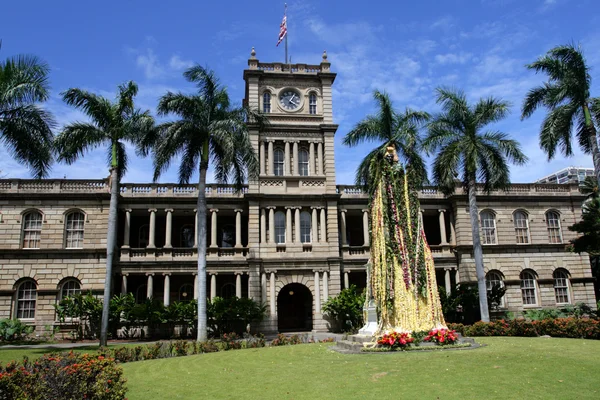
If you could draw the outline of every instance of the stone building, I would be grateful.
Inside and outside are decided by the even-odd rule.
[[[238,193],[230,186],[209,184],[206,189],[208,208],[207,267],[207,293],[212,297],[251,297],[266,304],[270,315],[262,330],[296,331],[328,329],[328,324],[320,312],[324,301],[350,285],[365,286],[369,246],[367,196],[353,185],[335,185],[334,138],[337,129],[332,114],[332,85],[336,77],[325,54],[320,65],[260,63],[253,52],[244,71],[246,103],[267,113],[271,123],[264,132],[251,128],[252,143],[260,159],[260,176]],[[0,179],[0,318],[16,317],[41,327],[55,323],[54,304],[62,297],[81,290],[102,294],[104,284],[109,193],[107,180],[34,180]],[[582,197],[576,185],[515,184],[507,191],[478,196],[485,266],[489,284],[500,283],[508,289],[499,308],[514,311],[580,302],[596,304],[588,256],[565,252],[565,245],[574,235],[566,229],[580,218]],[[195,226],[197,189],[196,185],[125,183],[120,188],[118,252],[113,292],[132,292],[139,302],[149,297],[163,299],[164,303],[192,300],[197,292]],[[450,292],[458,282],[476,282],[467,196],[460,186],[454,195],[445,196],[432,187],[420,190],[423,225],[436,262],[438,284]]]

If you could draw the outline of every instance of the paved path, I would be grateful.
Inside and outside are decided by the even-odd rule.
[[[0,350],[5,349],[35,349],[39,348],[58,349],[67,349],[83,347],[90,347],[99,346],[98,342],[77,342],[75,343],[52,343],[32,345],[4,345],[0,346]],[[135,342],[108,342],[109,346],[128,345],[134,345],[151,344],[155,341],[145,341],[141,342],[139,341]]]

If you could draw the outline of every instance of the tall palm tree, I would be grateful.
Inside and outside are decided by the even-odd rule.
[[[198,279],[198,341],[207,340],[206,301],[206,202],[205,191],[207,171],[211,160],[216,181],[224,184],[231,178],[239,191],[248,177],[252,179],[258,176],[258,161],[250,141],[246,120],[261,123],[262,117],[247,109],[231,107],[226,89],[222,87],[214,73],[209,69],[196,65],[184,71],[184,78],[197,87],[197,93],[192,95],[169,92],[160,98],[158,108],[158,116],[177,115],[179,120],[164,123],[159,126],[157,131],[158,135],[146,143],[154,143],[154,181],[167,169],[174,158],[181,156],[178,176],[180,183],[188,183],[197,170],[199,174],[197,207]]]
[[[586,195],[588,199],[594,199],[600,197],[599,185],[596,179],[591,176],[587,176],[581,185],[580,188],[581,193]]]
[[[356,176],[356,184],[370,189],[372,177],[377,176],[372,169],[382,164],[373,160],[382,160],[388,147],[393,147],[406,164],[409,172],[415,177],[415,181],[421,183],[427,182],[427,172],[425,163],[419,152],[421,145],[421,140],[419,136],[419,131],[430,118],[428,113],[407,108],[403,113],[394,111],[391,99],[387,93],[376,90],[373,95],[378,107],[377,115],[370,115],[356,124],[354,128],[344,136],[343,144],[351,147],[356,146],[364,142],[378,142],[378,146],[366,155],[357,169]]]
[[[28,166],[32,174],[37,178],[47,177],[53,157],[52,147],[54,120],[51,114],[40,107],[35,103],[44,102],[49,98],[49,85],[48,81],[49,65],[34,56],[19,55],[0,61],[0,138],[8,148],[13,157],[19,162]]]
[[[574,124],[577,128],[576,134],[579,146],[587,154],[592,154],[596,178],[600,184],[600,153],[594,121],[596,115],[596,123],[600,122],[600,100],[590,98],[591,76],[580,46],[566,45],[555,47],[534,62],[527,65],[528,69],[548,75],[548,81],[541,86],[531,89],[526,96],[522,108],[522,119],[530,117],[538,107],[543,106],[549,110],[542,124],[540,134],[540,145],[547,155],[549,160],[553,158],[558,148],[566,156],[573,156],[572,131]]]
[[[138,86],[131,81],[119,86],[115,102],[101,96],[76,88],[70,89],[62,93],[63,99],[67,104],[83,111],[89,118],[90,122],[74,122],[64,127],[55,140],[55,146],[58,152],[58,160],[71,164],[75,162],[89,150],[102,146],[106,146],[108,151],[107,158],[110,171],[110,200],[107,241],[106,275],[100,337],[100,345],[104,347],[107,343],[107,336],[114,253],[116,245],[117,211],[120,181],[127,170],[128,164],[125,142],[136,145],[143,154],[142,141],[154,127],[154,120],[149,111],[142,111],[134,107],[134,98],[138,92]]]
[[[433,180],[445,194],[451,194],[455,188],[455,178],[459,177],[468,191],[469,209],[472,228],[472,234],[480,303],[481,319],[488,323],[489,317],[482,247],[480,237],[478,212],[476,198],[476,181],[483,183],[485,192],[505,188],[510,184],[508,161],[521,166],[528,160],[521,151],[519,143],[508,138],[507,134],[491,130],[485,130],[486,126],[504,118],[509,113],[509,103],[493,97],[479,100],[474,106],[468,103],[465,94],[461,91],[437,88],[437,103],[441,105],[443,111],[434,117],[428,128],[428,134],[423,144],[430,154],[439,149],[433,163]]]

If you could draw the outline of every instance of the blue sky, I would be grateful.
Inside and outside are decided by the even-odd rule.
[[[524,66],[557,44],[576,42],[582,45],[592,70],[592,95],[600,96],[600,14],[594,0],[508,0],[416,1],[289,1],[288,6],[289,49],[293,62],[318,63],[323,50],[327,50],[333,71],[338,73],[334,88],[334,121],[340,125],[336,135],[336,170],[338,183],[352,183],[357,162],[366,152],[366,148],[347,149],[340,141],[357,121],[375,110],[371,94],[375,89],[388,90],[398,110],[407,106],[435,112],[434,89],[442,85],[464,89],[470,100],[489,95],[499,96],[513,103],[511,116],[494,126],[519,140],[530,160],[528,166],[511,168],[513,182],[527,182],[569,165],[592,166],[591,157],[578,153],[570,160],[559,156],[550,163],[538,147],[538,134],[543,112],[539,111],[530,120],[520,121],[519,107],[527,90],[543,81],[544,77],[527,71]],[[242,75],[251,48],[255,47],[260,61],[283,61],[283,47],[275,48],[284,2],[276,1],[119,1],[105,0],[100,2],[48,1],[8,2],[2,6],[0,58],[22,53],[36,54],[51,65],[52,98],[45,106],[55,114],[60,125],[84,118],[79,112],[61,103],[59,93],[70,87],[81,87],[113,98],[117,84],[132,79],[140,85],[137,105],[154,111],[158,98],[168,90],[187,91],[191,89],[181,76],[182,71],[195,62],[212,68],[228,88],[232,99],[241,103],[244,86]],[[72,166],[55,164],[51,177],[96,178],[107,176],[105,148],[91,153]],[[132,153],[130,168],[124,182],[146,182],[151,180],[151,160],[135,158]],[[0,170],[11,177],[28,177],[28,170],[11,159],[2,146],[0,150]],[[160,178],[163,183],[177,181],[175,165]]]

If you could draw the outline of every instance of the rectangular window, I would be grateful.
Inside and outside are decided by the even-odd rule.
[[[66,230],[66,248],[83,248],[84,226],[84,214],[77,212],[69,214],[67,217]]]
[[[28,213],[24,218],[23,229],[23,248],[34,249],[38,249],[40,245],[40,241],[42,225],[42,215],[36,212]]]

